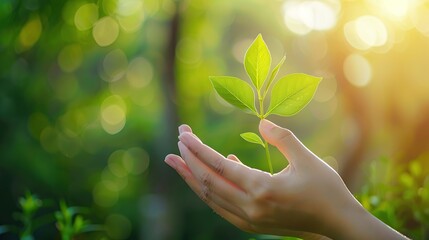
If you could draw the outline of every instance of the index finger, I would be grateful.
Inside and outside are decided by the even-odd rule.
[[[200,160],[206,165],[219,175],[230,181],[238,186],[244,190],[248,190],[250,186],[248,186],[248,178],[256,173],[248,167],[235,161],[231,161],[225,158],[220,154],[208,146],[199,141],[194,135],[188,132],[183,132],[185,133],[180,134],[179,138],[182,143]]]

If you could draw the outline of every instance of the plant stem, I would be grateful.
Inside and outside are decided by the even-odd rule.
[[[264,141],[265,147],[266,156],[269,168],[271,174],[273,174],[273,169],[270,156],[269,147],[269,146],[266,140]]]
[[[259,106],[259,110],[260,116],[259,116],[261,120],[265,118],[264,112],[264,108],[263,104],[266,93],[262,96],[260,90],[258,90],[257,95],[258,93]],[[264,140],[265,149],[266,157],[268,163],[269,169],[271,174],[273,174],[273,169],[270,156],[269,148],[268,144],[266,140]]]

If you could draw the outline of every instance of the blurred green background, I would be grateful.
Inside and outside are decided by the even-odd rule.
[[[290,129],[315,153],[336,169],[366,208],[393,227],[416,239],[429,239],[429,1],[425,0],[215,0],[71,0],[65,1],[43,0],[1,0],[0,6],[0,225],[17,223],[13,213],[19,210],[17,201],[28,189],[42,198],[57,202],[64,199],[71,204],[90,208],[89,220],[106,225],[108,230],[103,234],[106,239],[267,239],[263,236],[243,233],[212,212],[162,160],[169,153],[177,153],[177,125],[188,123],[204,141],[223,154],[235,153],[245,164],[266,170],[264,152],[241,139],[239,133],[257,130],[258,119],[230,107],[216,95],[208,79],[209,75],[231,75],[247,79],[242,63],[245,51],[257,34],[262,33],[276,64],[285,54],[287,58],[280,75],[301,72],[324,77],[313,101],[299,114],[290,118],[271,117],[271,121]],[[54,226],[45,226],[35,231],[35,239],[59,239]],[[274,167],[278,172],[287,164],[278,152],[273,152]],[[0,238],[17,239],[12,233]],[[84,234],[78,239],[92,239]]]

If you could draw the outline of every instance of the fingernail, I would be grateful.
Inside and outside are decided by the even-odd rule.
[[[179,139],[184,145],[188,146],[190,142],[190,139],[191,137],[189,133],[183,132],[185,133],[182,133],[179,135]]]
[[[179,134],[182,134],[185,130],[185,124],[184,126],[183,124],[178,127]]]
[[[166,157],[164,161],[164,162],[174,169],[176,169],[177,164],[176,163],[171,157],[167,156]]]
[[[189,125],[185,124],[183,124],[178,127],[179,133],[180,134],[186,132],[192,132],[192,130]]]

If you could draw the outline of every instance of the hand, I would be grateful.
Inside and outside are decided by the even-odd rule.
[[[329,166],[305,147],[289,130],[281,128],[266,120],[262,120],[259,127],[260,132],[264,139],[279,149],[282,154],[288,159],[289,165],[280,172],[274,175],[243,165],[234,155],[230,155],[226,158],[203,143],[192,133],[189,126],[183,125],[179,128],[180,135],[178,144],[181,156],[169,155],[164,160],[177,171],[194,192],[216,212],[234,225],[243,230],[249,232],[287,236],[295,236],[307,239],[320,239],[325,236],[337,239],[404,239],[402,236],[369,214],[356,200],[346,187],[339,175]]]

